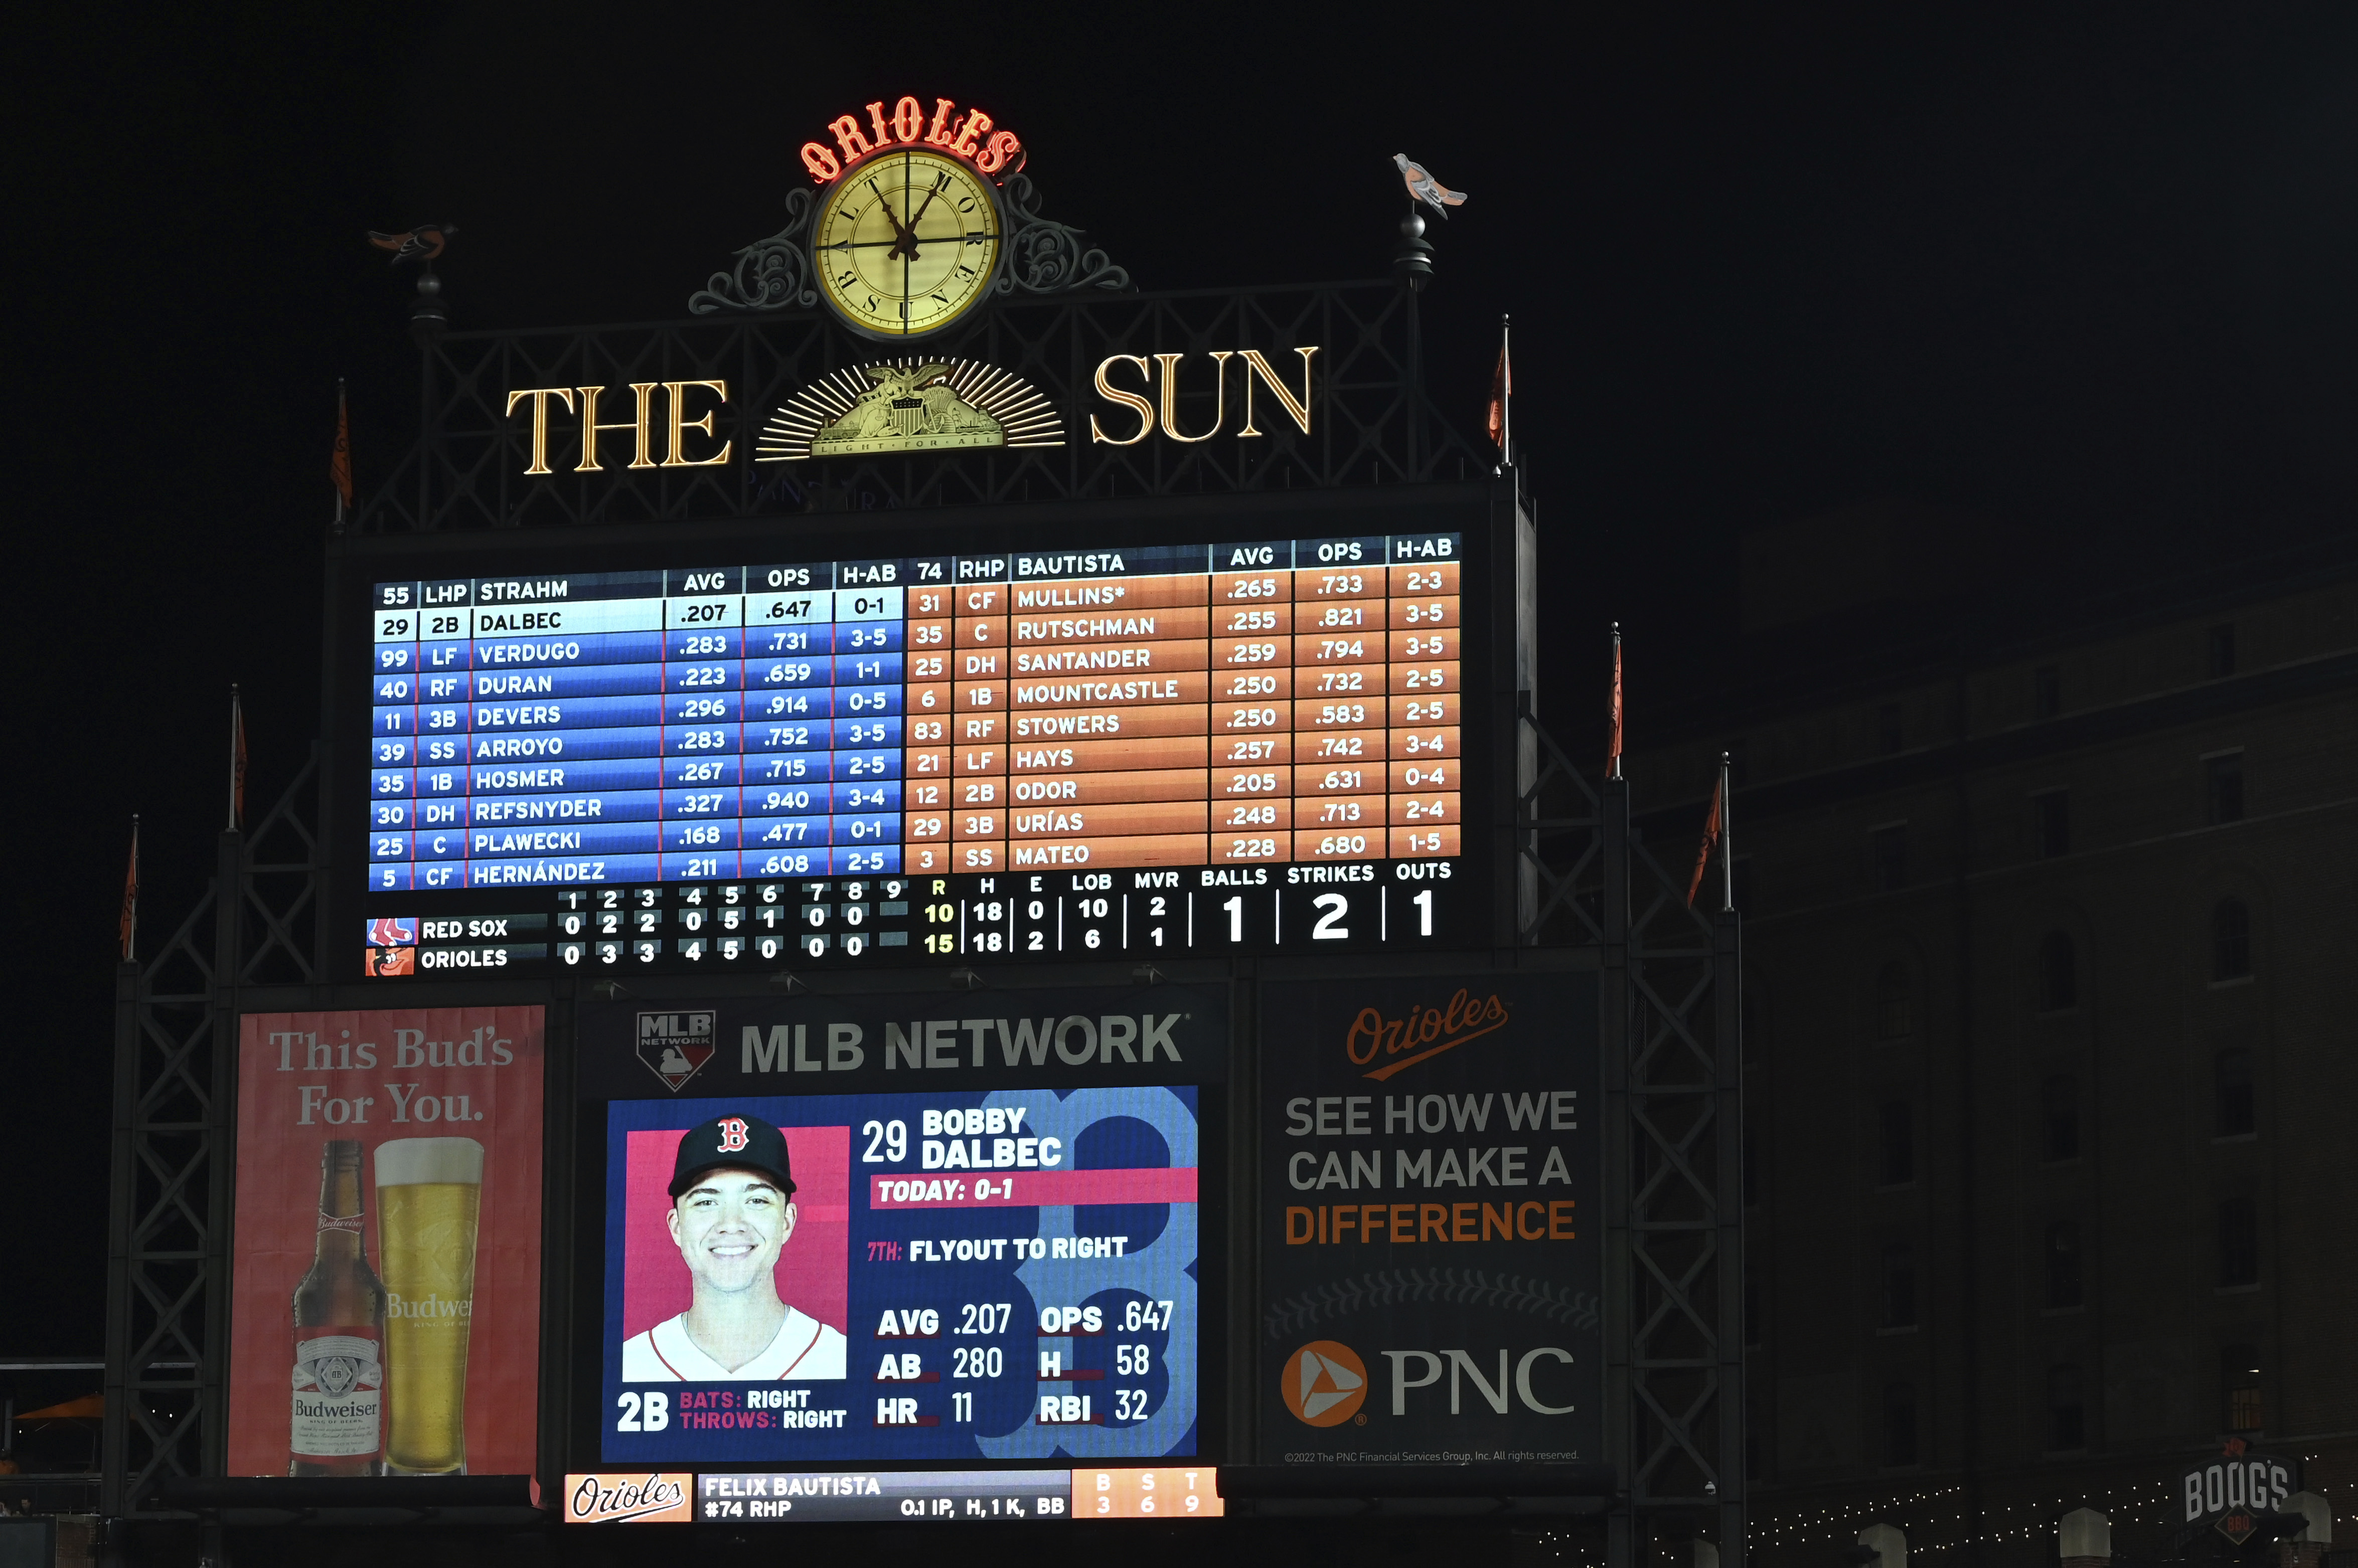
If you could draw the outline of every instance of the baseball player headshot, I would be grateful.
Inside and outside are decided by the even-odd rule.
[[[795,1224],[795,1190],[785,1137],[776,1127],[751,1116],[723,1116],[693,1129],[681,1139],[669,1187],[668,1230],[692,1279],[692,1301],[688,1309],[625,1341],[621,1375],[623,1382],[697,1382],[841,1379],[846,1376],[847,1346],[843,1333],[798,1310],[781,1296],[775,1266]]]

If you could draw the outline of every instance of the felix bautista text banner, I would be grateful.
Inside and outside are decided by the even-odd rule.
[[[1217,1082],[1227,1076],[1228,1018],[1226,990],[1217,986],[1089,987],[1060,990],[661,1001],[636,1000],[585,1006],[580,1012],[579,1094],[590,1100],[637,1098],[665,1093],[794,1095],[968,1088],[1014,1082],[1076,1087]]]

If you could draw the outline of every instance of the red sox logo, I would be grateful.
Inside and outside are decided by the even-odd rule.
[[[720,1133],[719,1152],[725,1153],[741,1152],[750,1145],[748,1123],[740,1118],[724,1118],[719,1123]]]

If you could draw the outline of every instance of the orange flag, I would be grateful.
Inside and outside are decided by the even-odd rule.
[[[338,496],[336,520],[340,525],[353,508],[355,495],[352,468],[345,384],[340,377],[339,387],[337,428],[332,450],[330,473]]]
[[[124,889],[119,920],[119,942],[122,959],[130,962],[135,955],[139,860],[138,854],[139,817],[135,814]]]
[[[1489,438],[1498,449],[1502,462],[1512,462],[1509,403],[1511,394],[1511,367],[1507,318],[1502,317],[1501,350],[1496,364],[1487,406],[1486,426]]]
[[[1714,785],[1708,815],[1687,895],[1687,904],[1692,908],[1712,853],[1721,836],[1723,815],[1723,797],[1725,782],[1725,773],[1724,768]]]
[[[1613,624],[1610,718],[1606,777],[1620,778],[1624,735],[1624,709],[1622,645],[1618,624]]]
[[[247,767],[247,748],[243,720],[242,701],[238,687],[233,685],[232,689],[233,709],[229,827],[233,830],[243,830]]]

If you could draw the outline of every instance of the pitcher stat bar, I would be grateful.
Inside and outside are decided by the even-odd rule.
[[[1170,954],[1316,941],[1360,946],[1441,939],[1464,833],[1463,535],[1434,534],[384,582],[372,585],[365,904],[371,974],[536,968],[953,959],[965,956]]]

